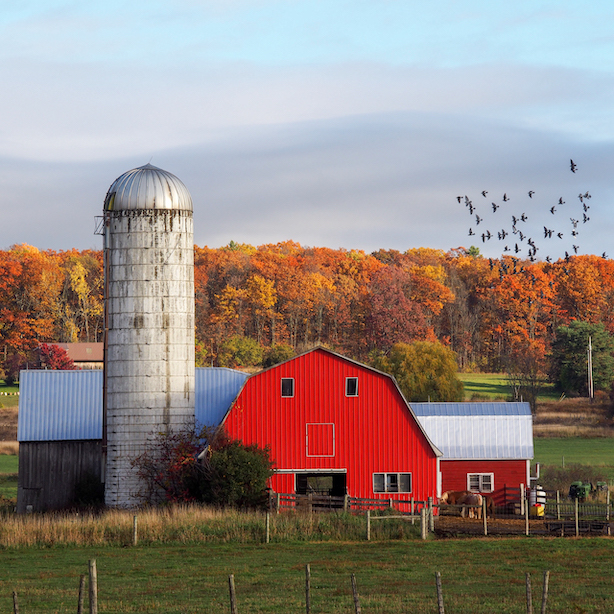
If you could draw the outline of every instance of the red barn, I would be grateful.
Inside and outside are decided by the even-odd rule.
[[[496,505],[504,505],[518,497],[517,489],[522,485],[526,487],[530,484],[530,464],[533,454],[532,412],[528,403],[487,402],[483,403],[411,403],[412,409],[431,439],[443,453],[441,461],[442,491],[469,490],[494,497]]]
[[[431,442],[391,376],[322,348],[317,348],[248,378],[223,421],[227,433],[247,445],[253,443],[270,448],[275,471],[270,484],[274,492],[304,494],[310,492],[368,498],[425,500],[437,496],[440,452]]]

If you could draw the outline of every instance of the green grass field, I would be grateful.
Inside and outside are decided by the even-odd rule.
[[[465,387],[465,400],[470,400],[474,395],[479,396],[479,400],[490,401],[500,400],[505,401],[511,399],[512,391],[509,385],[507,375],[498,373],[460,373],[459,378],[463,383]],[[554,390],[553,384],[545,384],[537,401],[556,400],[561,396]]]
[[[610,438],[585,439],[579,438],[569,438],[553,439],[534,439],[534,446],[535,460],[543,464],[563,466],[563,458],[566,465],[573,464],[591,465],[597,467],[614,467],[614,439]]]
[[[434,572],[441,571],[446,611],[451,613],[516,614],[526,613],[525,572],[531,573],[535,609],[540,608],[543,571],[550,570],[548,611],[560,613],[581,612],[589,614],[614,611],[614,594],[611,589],[611,568],[614,552],[614,543],[608,539],[528,539],[520,538],[367,543],[363,542],[253,545],[217,544],[193,546],[189,544],[120,548],[26,548],[2,551],[0,562],[0,612],[12,611],[12,590],[17,592],[21,612],[72,612],[76,610],[79,575],[87,573],[89,559],[97,559],[99,611],[120,613],[139,612],[174,614],[229,611],[228,576],[233,573],[240,614],[305,612],[305,564],[311,564],[311,607],[314,614],[348,614],[354,610],[351,588],[351,574],[355,574],[363,613],[393,614],[437,612]]]
[[[18,456],[14,455],[0,455],[0,497],[16,501],[17,495]]]

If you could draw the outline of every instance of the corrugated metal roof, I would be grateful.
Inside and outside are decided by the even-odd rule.
[[[411,406],[431,439],[444,455],[442,460],[453,459],[533,459],[533,427],[529,403],[412,403]]]
[[[191,195],[183,182],[174,175],[150,164],[145,165],[128,171],[117,178],[109,188],[104,204],[104,211],[110,211],[154,209],[193,211]]]
[[[54,370],[21,371],[18,422],[18,441],[42,441],[102,439],[102,404],[103,374],[101,370],[58,371]]]
[[[20,378],[20,393],[18,421],[18,441],[82,440],[102,438],[102,406],[103,374],[101,370],[59,371],[55,370],[22,371]],[[195,375],[195,414],[197,425],[215,425],[219,424],[247,377],[246,373],[224,368],[197,368]]]
[[[409,403],[417,416],[474,416],[503,415],[510,416],[514,415],[521,416],[531,415],[530,404],[525,402],[515,402],[453,403]]]
[[[195,383],[195,419],[197,425],[206,426],[215,426],[220,424],[230,406],[248,377],[247,373],[225,368],[212,368],[197,368]]]

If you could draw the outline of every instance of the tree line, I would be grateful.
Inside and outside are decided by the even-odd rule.
[[[441,250],[420,247],[402,251],[382,249],[376,252],[304,246],[288,241],[258,246],[232,242],[222,248],[195,247],[195,290],[197,354],[201,365],[234,366],[243,362],[258,364],[320,344],[361,361],[371,362],[389,355],[394,344],[421,341],[439,343],[454,351],[459,369],[543,374],[550,371],[551,358],[556,352],[557,332],[577,321],[600,327],[608,335],[614,333],[614,261],[593,255],[570,256],[555,262],[533,262],[504,255],[498,259],[484,258],[476,247]],[[103,340],[103,285],[102,252],[94,250],[41,251],[28,245],[17,245],[0,252],[0,367],[4,370],[34,360],[32,351],[42,343]]]

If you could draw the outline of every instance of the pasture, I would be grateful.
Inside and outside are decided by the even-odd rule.
[[[79,575],[86,572],[89,558],[97,561],[100,611],[121,613],[142,612],[173,614],[229,611],[228,576],[234,574],[240,614],[305,612],[305,564],[311,564],[311,609],[318,614],[353,613],[350,574],[355,573],[363,612],[385,614],[437,612],[434,572],[441,571],[446,611],[450,614],[473,613],[521,614],[525,612],[525,572],[531,573],[535,607],[539,607],[543,570],[550,570],[549,611],[595,613],[614,611],[614,595],[611,590],[611,569],[614,551],[614,541],[606,538],[578,539],[488,539],[366,543],[362,542],[261,544],[172,544],[129,547],[68,547],[4,549],[0,559],[0,611],[12,611],[12,590],[17,590],[21,612],[72,612],[76,609]]]
[[[509,384],[507,376],[502,373],[459,373],[458,376],[463,383],[465,388],[465,400],[488,401],[506,401],[511,398],[513,392]],[[560,395],[554,391],[554,385],[546,383],[543,387],[537,401],[558,400]]]

